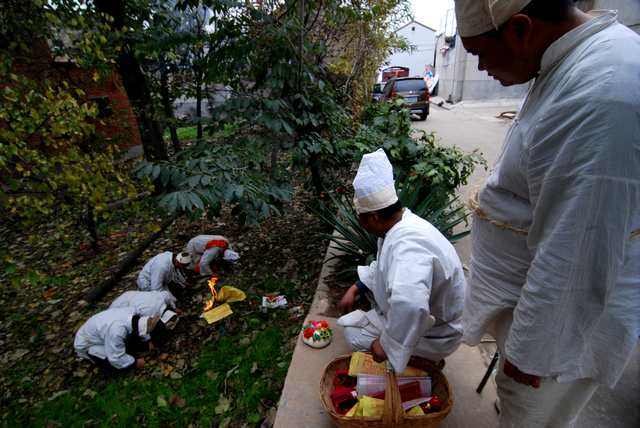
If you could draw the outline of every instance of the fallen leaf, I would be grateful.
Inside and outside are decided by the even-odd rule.
[[[251,374],[255,373],[257,371],[258,367],[258,366],[257,362],[253,362],[251,370]]]
[[[223,414],[227,412],[230,409],[231,405],[231,401],[222,395],[214,409],[215,414]]]
[[[173,406],[175,406],[181,408],[185,407],[186,403],[185,399],[177,395],[174,395],[170,398],[169,403]]]
[[[157,403],[158,407],[167,407],[168,403],[167,402],[163,396],[158,396],[157,399]]]

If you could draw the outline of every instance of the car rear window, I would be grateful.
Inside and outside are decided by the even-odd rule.
[[[396,86],[395,90],[398,92],[402,92],[417,91],[423,90],[427,87],[423,79],[413,79],[411,80],[400,80],[396,82]]]

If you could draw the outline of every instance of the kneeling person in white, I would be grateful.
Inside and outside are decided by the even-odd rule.
[[[461,320],[465,285],[465,279],[460,261],[452,245],[436,228],[401,205],[395,192],[392,167],[383,150],[379,150],[363,157],[353,184],[355,192],[354,201],[361,225],[368,231],[379,237],[376,260],[368,266],[358,266],[359,282],[347,291],[340,304],[342,309],[350,309],[358,293],[370,291],[373,296],[373,309],[367,312],[357,310],[340,318],[337,323],[345,328],[345,337],[354,350],[371,350],[376,361],[389,360],[395,371],[399,373],[405,369],[410,357],[416,355],[438,362],[455,351],[462,340]]]
[[[170,283],[174,283],[184,288],[186,285],[185,271],[191,262],[191,257],[186,253],[173,254],[172,252],[168,251],[159,254],[150,259],[144,266],[138,276],[137,281],[138,289],[142,291],[151,291],[164,290],[168,289]]]
[[[115,369],[126,369],[133,366],[142,367],[145,361],[141,358],[136,360],[133,356],[127,353],[126,342],[132,336],[138,336],[143,339],[148,338],[158,321],[158,317],[150,317],[137,315],[133,308],[115,308],[105,310],[89,318],[78,331],[75,336],[74,345],[76,352],[80,357],[96,362],[106,361]]]
[[[135,291],[131,290],[123,293],[111,303],[109,309],[118,308],[133,308],[137,314],[144,316],[160,316],[168,309],[176,309],[176,299],[171,292],[167,290],[155,291]]]

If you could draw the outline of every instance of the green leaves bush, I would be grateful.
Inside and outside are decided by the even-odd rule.
[[[455,193],[459,186],[465,185],[476,166],[487,166],[478,150],[468,154],[453,146],[446,146],[437,144],[435,134],[422,131],[415,134],[411,128],[410,112],[403,107],[402,100],[383,103],[375,103],[368,106],[363,113],[363,123],[349,144],[353,161],[358,162],[363,155],[383,147],[393,166],[396,189],[403,205],[432,224],[452,242],[468,235],[468,230],[456,231],[456,226],[467,222],[468,212]],[[334,242],[339,251],[335,256],[343,263],[339,275],[354,275],[356,265],[368,264],[375,256],[377,249],[377,239],[360,226],[356,212],[350,199],[346,195],[330,196],[330,203],[319,205],[315,210],[320,219],[338,233],[324,236]]]

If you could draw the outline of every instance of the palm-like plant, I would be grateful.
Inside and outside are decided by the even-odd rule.
[[[329,259],[339,259],[339,266],[336,276],[340,278],[353,278],[357,265],[364,265],[369,263],[375,258],[377,251],[377,238],[365,230],[359,223],[357,213],[352,203],[346,196],[330,196],[331,204],[320,203],[318,207],[313,209],[322,222],[334,229],[334,234],[324,234],[323,237],[333,242],[337,250]],[[408,185],[403,187],[399,194],[400,201],[415,214],[427,220],[452,242],[459,240],[470,233],[469,229],[458,232],[454,231],[455,227],[467,221],[469,213],[456,195],[443,198],[433,192],[423,199],[418,198],[423,189],[416,185]]]

